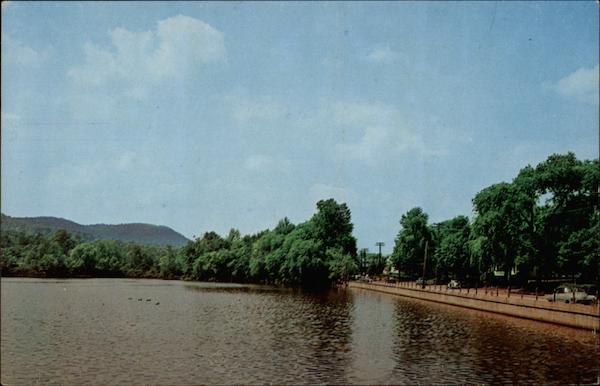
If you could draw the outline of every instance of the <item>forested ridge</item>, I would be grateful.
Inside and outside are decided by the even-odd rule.
[[[442,281],[454,278],[475,284],[497,282],[494,272],[503,271],[507,282],[512,271],[512,282],[523,285],[534,278],[568,277],[574,280],[587,281],[597,280],[598,270],[599,230],[598,189],[600,174],[598,160],[578,160],[573,153],[552,155],[535,167],[527,166],[510,182],[502,182],[482,189],[473,199],[474,219],[460,216],[430,225],[427,214],[420,208],[413,208],[401,216],[400,227],[391,256],[382,260],[375,254],[357,254],[350,208],[332,199],[318,201],[316,212],[308,221],[295,225],[285,217],[273,228],[249,235],[242,235],[234,228],[225,237],[210,231],[179,248],[167,246],[153,246],[113,240],[87,240],[63,230],[44,234],[2,229],[0,267],[2,275],[66,277],[137,277],[265,283],[295,286],[324,286],[359,272],[381,273],[386,268],[397,268],[401,277],[414,278],[423,275],[424,256],[427,251],[426,277]]]
[[[65,230],[71,234],[78,236],[85,240],[110,239],[115,240],[136,242],[141,244],[160,245],[170,245],[180,247],[186,244],[189,240],[179,233],[168,227],[149,224],[137,223],[115,224],[99,224],[83,225],[66,219],[54,217],[13,217],[1,214],[1,225],[3,230],[14,230],[32,233],[52,233],[58,230]]]

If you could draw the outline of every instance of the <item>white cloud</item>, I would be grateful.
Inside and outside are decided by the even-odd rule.
[[[134,97],[144,96],[148,83],[175,78],[181,78],[198,70],[199,66],[208,63],[224,60],[225,56],[224,35],[203,21],[186,16],[179,15],[158,22],[157,28],[153,31],[133,32],[123,28],[116,28],[110,32],[112,47],[100,47],[90,42],[84,46],[85,64],[70,69],[69,76],[76,85],[82,87],[98,87],[110,82],[117,84],[125,82],[127,86],[126,93]]]
[[[400,115],[396,109],[382,104],[366,103],[343,103],[339,102],[331,105],[330,112],[336,125],[356,127],[363,127],[369,125],[390,125],[400,120]]]
[[[339,160],[357,160],[364,161],[368,163],[373,163],[379,156],[389,152],[389,145],[391,145],[388,131],[384,128],[378,127],[369,127],[365,129],[364,134],[359,141],[352,143],[340,143],[335,145],[335,157]]]
[[[412,150],[422,154],[429,154],[420,135],[407,124],[398,110],[390,106],[379,104],[338,103],[333,106],[332,113],[334,123],[342,127],[359,128],[361,137],[356,140],[339,142],[334,146],[334,158],[339,161],[361,161],[373,165],[381,161],[392,158],[406,151]]]
[[[371,51],[367,56],[367,60],[371,62],[378,63],[388,63],[393,62],[401,58],[401,54],[398,52],[393,50],[388,46],[381,46],[383,47],[378,47]]]
[[[286,173],[290,171],[291,163],[288,159],[260,154],[256,154],[248,157],[244,162],[244,168],[251,171],[267,173],[272,172],[277,172]]]
[[[595,105],[599,105],[599,66],[597,63],[595,67],[589,68],[581,67],[549,87],[555,91],[563,97],[576,100],[580,102],[587,103]]]
[[[40,65],[49,58],[52,49],[49,47],[42,51],[38,51],[7,34],[2,34],[2,59],[5,64],[21,66],[38,66]]]
[[[110,162],[109,164],[113,169],[117,171],[121,171],[125,172],[134,170],[141,167],[145,170],[149,170],[153,168],[151,160],[147,157],[136,153],[131,151],[126,151],[120,155]]]
[[[244,98],[236,96],[225,97],[227,103],[231,104],[232,110],[232,115],[235,121],[239,124],[245,124],[253,122],[266,121],[274,121],[283,117],[286,112],[283,106],[275,102],[269,97],[264,97]]]
[[[67,162],[51,167],[45,178],[45,187],[52,197],[63,197],[67,200],[73,197],[88,197],[91,202],[97,201],[106,208],[110,207],[130,204],[139,207],[144,207],[151,203],[157,204],[158,202],[172,199],[175,188],[182,189],[179,183],[166,168],[158,162],[143,154],[126,150],[120,152],[116,152],[106,159],[84,161],[79,163]],[[126,190],[130,196],[135,198],[134,202],[114,198]]]
[[[178,15],[159,22],[156,35],[160,43],[150,64],[154,69],[155,73],[171,75],[180,71],[186,71],[186,66],[193,66],[200,63],[207,63],[220,60],[225,58],[224,35],[205,22],[186,16]]]

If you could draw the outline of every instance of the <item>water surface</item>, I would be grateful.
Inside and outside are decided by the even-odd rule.
[[[214,383],[403,383],[592,383],[597,381],[597,336],[588,332],[361,290],[335,290],[318,294],[269,287],[157,280],[91,279],[55,280],[2,278],[1,283],[1,380],[3,384],[42,383],[161,383],[165,384]]]

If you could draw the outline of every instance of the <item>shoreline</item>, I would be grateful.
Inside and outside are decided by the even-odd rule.
[[[445,290],[437,286],[424,289],[415,287],[412,283],[392,283],[375,282],[369,283],[353,281],[348,283],[348,288],[356,288],[381,292],[393,295],[406,297],[467,308],[542,322],[595,331],[600,330],[600,313],[597,305],[569,304],[550,302],[542,298],[535,299],[516,295],[510,296],[496,295],[496,291],[488,291],[480,289],[476,292],[471,291],[467,292],[455,290]]]

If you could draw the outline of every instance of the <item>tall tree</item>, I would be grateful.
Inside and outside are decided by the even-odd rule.
[[[526,280],[533,273],[539,282],[539,267],[547,266],[547,262],[540,258],[541,238],[539,232],[540,228],[540,211],[538,207],[539,194],[539,181],[538,174],[534,168],[528,165],[520,171],[513,181],[511,185],[516,197],[518,197],[521,210],[520,215],[521,220],[527,224],[526,229],[522,235],[519,251],[515,264],[519,267],[522,280]]]
[[[598,196],[598,185],[600,178],[600,172],[598,160],[588,161],[578,161],[573,153],[554,154],[536,167],[539,194],[547,199],[540,209],[542,218],[540,231],[543,242],[542,251],[546,258],[555,261],[551,266],[556,271],[568,272],[575,279],[576,274],[582,271],[583,265],[593,259],[589,257],[598,246],[598,236],[589,230],[597,228]]]
[[[443,280],[454,278],[464,280],[471,274],[470,253],[468,244],[470,236],[470,225],[467,216],[458,216],[440,223],[434,227],[435,252],[433,259],[435,263],[436,276]]]
[[[479,192],[473,200],[476,215],[473,227],[474,236],[483,238],[482,244],[485,248],[484,253],[491,257],[491,261],[497,269],[504,270],[506,280],[510,279],[512,269],[524,262],[529,251],[528,244],[530,208],[530,197],[515,185],[503,182],[488,187]]]
[[[351,214],[350,210],[345,203],[339,204],[333,199],[317,201],[317,213],[312,217],[311,221],[314,225],[315,237],[321,241],[324,248],[340,248],[344,254],[348,254],[352,256],[356,256],[356,240],[352,234],[353,229],[353,225],[351,221]]]
[[[395,244],[392,256],[393,263],[399,271],[403,272],[410,275],[418,275],[422,274],[423,266],[423,261],[426,245],[431,243],[432,239],[430,230],[427,225],[428,219],[428,215],[419,207],[415,207],[402,216],[400,222],[401,228],[395,240]]]

